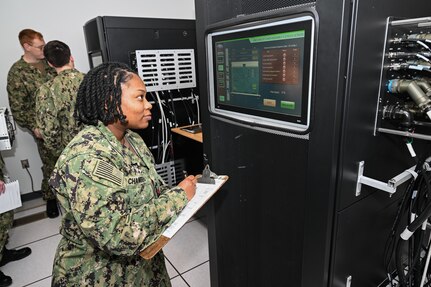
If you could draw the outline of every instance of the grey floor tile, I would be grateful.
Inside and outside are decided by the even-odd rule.
[[[206,226],[200,220],[196,220],[186,224],[168,243],[163,249],[165,255],[173,265],[181,274],[200,264],[209,260],[208,242],[208,238]]]
[[[171,280],[171,283],[172,287],[188,287],[184,280],[179,276]]]
[[[59,229],[61,222],[61,216],[53,219],[47,218],[33,222],[29,224],[18,226],[14,228],[9,231],[9,242],[7,246],[9,249],[14,248],[18,246],[23,246],[29,243],[37,241],[51,236],[59,233]]]
[[[46,207],[46,202],[41,198],[37,198],[32,200],[24,201],[22,202],[22,206],[16,209],[15,212],[17,213],[22,211],[31,209],[35,207],[39,207],[42,206]]]
[[[11,276],[13,280],[11,287],[22,287],[33,283],[41,279],[51,276],[52,272],[52,266],[56,249],[62,235],[56,235],[28,245],[32,250],[32,254],[22,260],[11,262],[0,268],[7,275]]]
[[[167,270],[169,277],[169,278],[173,278],[179,275],[179,273],[174,269],[172,265],[169,261],[165,259],[165,262]]]
[[[18,212],[16,210],[14,214],[14,219],[17,219],[25,217],[38,213],[42,212],[46,212],[46,206],[44,205],[43,206],[39,206],[29,209],[25,209]]]
[[[210,287],[210,275],[209,262],[207,262],[187,272],[182,274],[183,277],[188,284],[192,287]]]
[[[49,287],[51,282],[52,264],[56,248],[61,237],[59,233],[59,229],[61,222],[61,216],[54,219],[47,218],[27,224],[15,227],[10,232],[10,236],[8,248],[13,248],[25,246],[32,248],[32,254],[27,258],[14,262],[12,262],[0,268],[6,274],[12,277],[14,281],[11,287]],[[199,219],[194,218],[191,222],[187,223],[171,240],[164,249],[165,255],[170,261],[166,260],[166,265],[173,287],[204,287],[210,285],[208,261],[209,257],[208,250],[208,239],[206,227],[201,218]],[[32,208],[22,208],[20,212],[22,216],[40,211],[46,207],[36,201],[31,204]],[[181,273],[186,272],[187,279],[180,276],[175,268]]]
[[[51,281],[52,277],[48,277],[48,278],[43,279],[28,285],[25,285],[25,287],[47,287],[51,286]]]

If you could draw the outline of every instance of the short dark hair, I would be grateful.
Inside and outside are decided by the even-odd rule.
[[[121,101],[122,91],[121,84],[125,83],[131,79],[133,74],[137,74],[124,63],[108,62],[100,65],[92,69],[85,75],[83,80],[80,85],[78,92],[74,115],[78,121],[88,125],[97,125],[98,121],[102,122],[106,125],[114,122],[118,119],[122,123],[126,123],[126,117],[123,113],[121,107]]]
[[[26,43],[30,45],[31,45],[33,40],[36,38],[43,40],[43,35],[39,32],[36,31],[32,29],[24,29],[20,31],[18,36],[21,46],[22,46]]]
[[[64,66],[70,62],[71,51],[68,45],[62,42],[57,40],[52,40],[54,41],[49,41],[44,47],[43,51],[46,59],[51,65],[57,68],[63,67]]]

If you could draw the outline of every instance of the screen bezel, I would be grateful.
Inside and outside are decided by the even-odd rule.
[[[89,53],[89,57],[91,65],[91,68],[94,68],[98,66],[104,62],[103,60],[103,56],[101,51],[94,51],[96,52],[91,52]]]
[[[233,28],[221,31],[212,32],[207,35],[207,55],[208,65],[209,101],[209,109],[211,113],[252,125],[285,130],[295,131],[303,133],[309,129],[310,125],[311,102],[312,86],[312,72],[314,53],[314,44],[315,22],[313,16],[303,16],[254,25],[238,28]],[[303,30],[305,31],[303,68],[302,91],[301,99],[302,99],[301,117],[284,114],[258,111],[241,107],[218,104],[216,100],[215,58],[213,51],[215,51],[215,43],[222,39],[224,40],[230,37],[233,39],[249,35],[249,37],[268,34],[269,29],[273,29],[276,33]]]

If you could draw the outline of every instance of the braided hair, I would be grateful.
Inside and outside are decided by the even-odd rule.
[[[106,125],[114,122],[118,119],[123,124],[127,122],[126,118],[121,108],[121,99],[122,93],[121,84],[125,83],[131,79],[134,73],[126,64],[113,62],[108,62],[100,65],[90,70],[84,77],[81,83],[78,91],[74,115],[76,120],[88,125],[97,125],[99,120]]]

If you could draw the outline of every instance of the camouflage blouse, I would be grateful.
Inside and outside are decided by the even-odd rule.
[[[56,158],[60,155],[62,151],[74,136],[79,132],[80,128],[75,120],[73,115],[75,107],[76,99],[79,86],[83,79],[84,74],[75,69],[67,69],[59,73],[56,77],[45,83],[39,88],[36,94],[36,119],[37,125],[44,139],[44,145]]]
[[[139,256],[139,252],[157,240],[166,228],[170,226],[187,202],[185,191],[178,187],[170,188],[166,186],[154,168],[154,158],[139,135],[128,130],[126,138],[136,153],[123,146],[107,128],[100,121],[98,125],[85,127],[68,145],[60,156],[49,183],[55,191],[61,206],[65,209],[60,232],[63,236],[57,249],[53,270],[53,286],[170,286],[162,251],[150,260],[146,260]]]
[[[39,72],[41,71],[26,62],[22,58],[14,63],[8,72],[7,83],[7,90],[9,99],[9,103],[14,119],[21,127],[26,128],[32,131],[35,127],[35,94],[38,88],[44,83],[53,78],[56,74],[55,70],[48,65],[46,61],[42,62],[44,63],[45,73]]]

